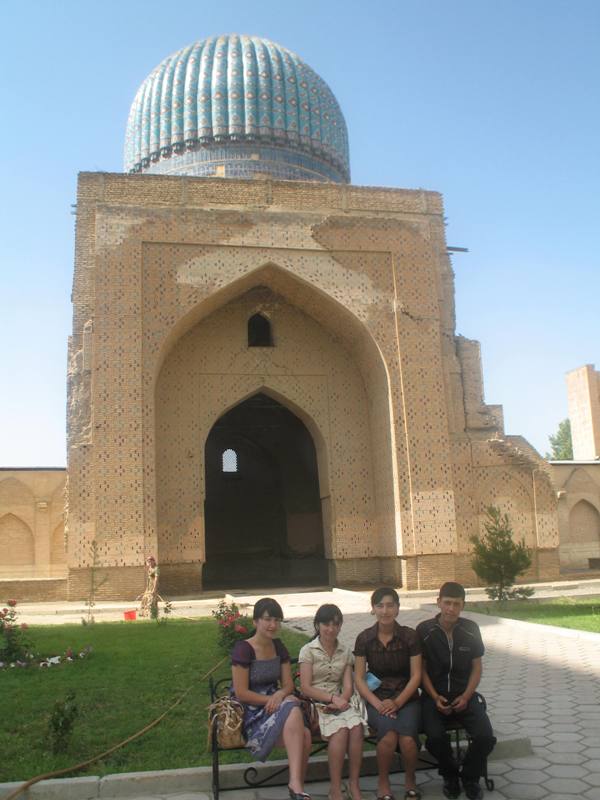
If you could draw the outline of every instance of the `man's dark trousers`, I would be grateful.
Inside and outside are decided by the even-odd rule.
[[[458,766],[453,756],[450,740],[446,732],[445,722],[458,722],[471,737],[471,742],[462,766],[462,777],[465,782],[477,782],[483,773],[486,758],[492,750],[496,742],[490,721],[485,710],[485,703],[476,692],[471,698],[465,710],[460,713],[453,713],[447,716],[440,713],[431,697],[424,693],[422,700],[423,727],[427,737],[426,748],[438,761],[440,775],[444,777],[458,776]]]

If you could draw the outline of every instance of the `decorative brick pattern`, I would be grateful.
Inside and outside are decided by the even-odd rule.
[[[436,193],[295,182],[227,180],[143,175],[83,174],[80,178],[69,416],[68,555],[71,597],[82,593],[90,563],[90,542],[96,539],[100,565],[111,572],[105,596],[140,592],[143,556],[153,551],[169,573],[170,592],[199,590],[204,552],[204,443],[213,424],[225,411],[256,392],[268,393],[302,419],[316,443],[325,545],[332,580],[349,583],[387,579],[425,589],[455,575],[473,581],[468,565],[469,537],[480,530],[481,511],[492,502],[508,510],[530,546],[552,553],[558,545],[555,496],[545,464],[523,439],[504,436],[499,407],[484,405],[478,344],[454,335],[453,274],[445,251],[441,199]],[[247,349],[246,320],[258,311],[271,320],[275,347]],[[544,558],[544,573],[557,569],[558,559]]]

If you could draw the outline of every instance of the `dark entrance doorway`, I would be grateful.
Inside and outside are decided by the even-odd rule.
[[[203,574],[203,585],[207,588],[234,588],[268,586],[324,585],[328,583],[328,570],[323,547],[323,531],[316,454],[312,437],[302,421],[280,403],[265,394],[256,394],[227,412],[215,423],[207,439],[205,449],[206,483],[205,518],[206,558]]]

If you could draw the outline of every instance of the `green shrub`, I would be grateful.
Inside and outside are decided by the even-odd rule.
[[[485,533],[482,537],[474,536],[470,538],[474,547],[471,566],[480,579],[487,585],[486,592],[491,599],[502,602],[511,598],[527,599],[535,593],[531,587],[512,588],[517,577],[527,571],[531,564],[531,555],[523,540],[515,544],[513,534],[508,515],[503,513],[497,507],[491,506],[486,509]]]

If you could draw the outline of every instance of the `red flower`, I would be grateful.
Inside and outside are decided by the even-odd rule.
[[[20,627],[22,631],[23,630],[27,630],[28,628],[28,624],[26,623],[21,623]]]
[[[248,632],[246,627],[240,624],[236,624],[235,627],[235,632],[239,634],[247,634]]]
[[[11,599],[7,601],[7,605],[10,607],[14,607],[17,605],[17,601],[13,599]]]

